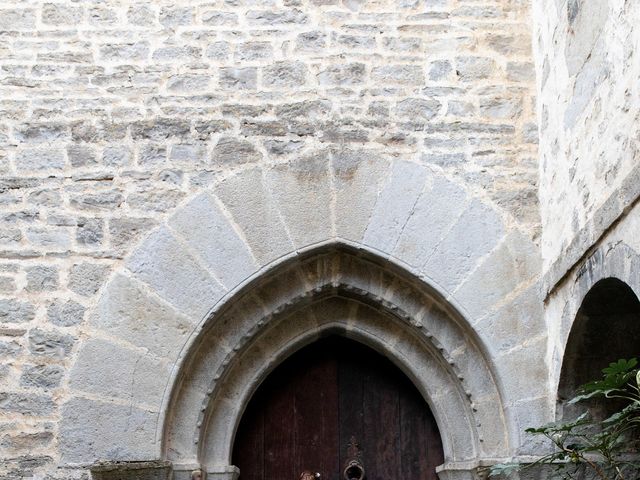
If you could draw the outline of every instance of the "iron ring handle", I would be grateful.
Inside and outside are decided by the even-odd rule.
[[[363,480],[365,475],[365,470],[363,465],[358,459],[353,459],[348,461],[345,467],[343,472],[343,476],[345,480]]]

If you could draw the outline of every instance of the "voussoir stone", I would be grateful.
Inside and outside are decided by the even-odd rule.
[[[401,161],[395,163],[387,181],[378,198],[363,238],[364,243],[383,252],[391,253],[404,226],[411,214],[414,206],[425,186],[428,176],[427,170],[422,166],[412,163]]]
[[[169,225],[196,251],[208,267],[227,288],[232,288],[250,275],[256,270],[257,266],[249,248],[233,225],[230,218],[226,216],[216,201],[209,194],[201,194],[179,210],[169,221]]]
[[[241,175],[236,175],[226,178],[217,185],[214,191],[215,195],[220,199],[244,235],[253,254],[260,265],[270,262],[293,250],[293,245],[284,227],[277,204],[271,196],[264,182],[262,169],[255,168],[246,171]]]
[[[192,318],[198,320],[221,298],[225,290],[198,262],[176,238],[169,231],[166,227],[161,227],[148,237],[133,253],[127,261],[127,268],[138,278],[149,285],[161,296],[180,310]]]

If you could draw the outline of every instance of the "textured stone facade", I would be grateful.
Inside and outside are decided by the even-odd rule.
[[[234,426],[251,391],[270,367],[325,331],[351,336],[386,354],[408,374],[428,400],[442,429],[446,460],[439,475],[444,479],[471,479],[477,467],[507,458],[526,459],[540,450],[522,433],[525,427],[551,420],[564,344],[584,291],[571,289],[582,260],[598,264],[589,271],[616,272],[636,290],[637,212],[633,209],[599,245],[596,237],[637,197],[631,181],[636,160],[631,128],[635,123],[638,31],[632,28],[638,12],[634,2],[609,1],[610,13],[594,17],[582,2],[559,3],[517,0],[281,0],[145,2],[120,1],[25,1],[0,3],[0,406],[0,478],[76,479],[90,476],[86,467],[98,461],[136,462],[131,470],[152,478],[188,479],[190,470],[202,467],[212,479],[231,480],[238,475],[229,458]],[[615,242],[629,245],[611,271],[614,255],[585,256],[590,246],[609,252]],[[96,479],[127,468],[127,464],[94,468]],[[604,179],[593,173],[596,162],[608,173]]]
[[[538,55],[539,110],[541,137],[540,148],[540,196],[543,237],[542,248],[550,288],[609,228],[636,200],[640,191],[640,174],[638,158],[639,141],[635,126],[639,123],[640,91],[638,87],[640,39],[636,26],[640,13],[638,2],[622,1],[549,0],[534,2],[536,31],[535,42]]]

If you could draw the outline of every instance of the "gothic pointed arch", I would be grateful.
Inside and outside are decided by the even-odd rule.
[[[392,359],[420,389],[449,438],[443,439],[449,468],[469,469],[483,461],[527,452],[518,418],[549,419],[546,382],[526,380],[516,373],[525,367],[533,379],[547,377],[545,363],[530,364],[530,357],[545,357],[547,345],[539,295],[539,275],[535,244],[482,198],[424,165],[393,159],[339,156],[320,163],[306,158],[292,164],[243,167],[216,180],[207,191],[189,199],[137,246],[105,286],[88,322],[69,380],[69,396],[61,412],[62,464],[81,464],[97,457],[109,460],[171,459],[176,464],[227,468],[235,423],[252,391],[273,366],[320,333],[331,330],[358,339]]]

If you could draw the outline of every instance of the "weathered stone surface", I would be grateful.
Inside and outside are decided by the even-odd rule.
[[[51,444],[54,437],[53,432],[43,431],[44,432],[24,433],[4,436],[0,444],[3,448],[11,450],[28,451],[32,449],[46,447]]]
[[[104,235],[103,233],[104,229],[104,221],[100,219],[96,219],[81,217],[77,221],[78,228],[76,232],[76,240],[79,245],[101,245]]]
[[[54,402],[50,397],[42,395],[25,394],[0,392],[0,411],[12,414],[19,414],[35,416],[41,416],[51,414],[54,410]]]
[[[269,194],[263,182],[263,173],[261,169],[256,168],[226,179],[217,186],[214,192],[228,210],[234,221],[240,228],[249,246],[259,265],[263,265],[293,250],[293,245],[285,230],[277,206]]]
[[[336,214],[336,232],[338,236],[351,240],[360,241],[364,234],[379,193],[389,169],[389,163],[364,150],[356,150],[342,149],[332,153],[331,165],[333,176],[333,180],[336,190],[336,204],[353,205],[353,208]]]
[[[153,219],[136,217],[122,217],[120,218],[114,218],[109,220],[109,232],[111,245],[118,248],[122,248],[127,247],[134,243],[139,238],[142,233],[149,231],[156,223]]]
[[[308,18],[306,14],[297,9],[283,10],[271,9],[273,10],[251,10],[245,15],[250,24],[264,25],[289,24],[297,24],[297,25],[306,23]]]
[[[429,120],[437,115],[442,105],[440,102],[434,99],[410,98],[411,99],[406,99],[399,102],[396,107],[396,115],[412,120],[422,119]]]
[[[67,148],[67,155],[72,167],[79,167],[95,165],[97,164],[97,160],[96,155],[94,150],[89,147],[77,145],[73,145]]]
[[[415,204],[425,186],[428,174],[425,168],[419,165],[407,162],[395,162],[386,184],[380,194],[370,218],[363,240],[365,244],[387,253],[391,253],[404,226],[411,215]]]
[[[91,463],[98,458],[109,458],[113,460],[139,460],[153,458],[155,453],[146,440],[155,433],[157,414],[128,405],[121,405],[96,401],[80,398],[71,398],[62,407],[63,421],[60,428],[60,449],[63,463]]]
[[[14,130],[14,136],[18,142],[33,143],[39,143],[50,142],[58,140],[64,140],[69,138],[69,128],[64,123],[45,123],[22,125]]]
[[[191,332],[193,327],[190,319],[179,314],[168,304],[164,304],[145,291],[139,283],[122,275],[117,275],[107,288],[90,319],[90,324],[126,341],[137,346],[148,349],[152,354],[162,358],[171,358],[177,354]]]
[[[37,438],[40,427],[51,433],[32,453],[15,452],[0,461],[0,477],[87,480],[88,471],[55,468],[57,463],[160,458],[158,439],[170,438],[155,425],[159,402],[136,411],[145,389],[161,394],[147,359],[136,370],[134,358],[161,358],[179,370],[195,325],[225,292],[271,262],[315,242],[347,240],[360,247],[368,225],[386,256],[419,269],[438,242],[447,242],[437,272],[456,270],[466,244],[481,245],[485,237],[465,230],[446,236],[468,204],[456,186],[495,208],[508,231],[538,238],[536,178],[541,171],[541,205],[576,213],[574,221],[562,215],[544,217],[554,232],[542,243],[567,244],[575,227],[589,229],[589,211],[604,203],[599,191],[619,200],[607,204],[595,223],[602,226],[616,219],[614,203],[624,210],[635,197],[631,186],[614,194],[635,161],[632,121],[606,122],[614,111],[628,119],[638,112],[632,80],[637,78],[631,19],[637,17],[635,3],[590,20],[594,8],[535,4],[534,12],[549,12],[546,22],[536,17],[532,43],[530,7],[520,1],[456,2],[447,0],[368,2],[359,0],[172,2],[46,0],[42,2],[7,2],[0,9],[0,207],[0,322],[1,378],[7,394],[47,396],[54,406],[45,419],[0,425],[8,449]],[[481,264],[465,266],[466,283],[453,295],[464,316],[479,318],[480,339],[502,354],[537,334],[541,319],[520,291],[507,292],[512,268],[490,269],[494,262],[518,263],[517,248],[486,253]],[[179,406],[194,412],[179,446],[165,444],[169,456],[178,451],[193,459],[195,427],[208,384],[198,383],[198,401]],[[218,360],[248,334],[242,322],[214,341]],[[610,80],[600,81],[574,60],[592,55],[595,66],[608,64]],[[468,460],[496,445],[487,437],[476,447],[447,453],[447,458]],[[399,181],[389,166],[403,161],[427,172],[424,180],[409,172]],[[537,107],[541,118],[545,167],[536,165]],[[85,381],[84,400],[74,399],[67,372],[75,368],[74,379]],[[397,330],[383,329],[384,320],[371,320],[370,332],[386,332],[390,354]],[[533,47],[544,79],[539,93],[531,72]],[[594,51],[590,30],[604,41],[605,58]],[[161,224],[172,240],[144,237]],[[295,321],[267,338],[282,342]],[[280,288],[292,292],[301,282],[293,275]],[[497,451],[496,456],[515,453],[519,436],[511,434],[514,451]],[[510,315],[526,323],[508,330]],[[338,262],[318,269],[339,271],[345,266]],[[469,352],[460,347],[455,362],[462,363]],[[575,135],[563,134],[565,114]],[[69,351],[64,336],[81,340]],[[480,424],[493,417],[478,408]],[[394,282],[374,294],[394,293]],[[135,273],[123,270],[131,254]],[[445,439],[455,439],[460,432],[444,432]],[[591,149],[598,142],[610,153]],[[442,388],[442,395],[455,393],[456,388]],[[57,269],[57,273],[39,271],[40,266]],[[264,363],[264,356],[255,355],[256,366]],[[498,422],[487,431],[501,433]]]
[[[59,284],[59,277],[57,268],[53,266],[38,265],[40,266],[29,267],[26,274],[27,282],[26,290],[33,292],[51,291],[57,289]]]
[[[16,169],[23,171],[33,170],[62,169],[65,164],[65,160],[63,152],[57,149],[39,148],[29,148],[16,153]]]
[[[71,196],[70,205],[80,210],[90,211],[101,210],[112,210],[120,206],[124,202],[124,197],[120,191],[116,190],[108,190],[92,194],[92,193]]]
[[[318,82],[322,85],[350,85],[362,83],[364,81],[365,73],[365,65],[362,63],[354,63],[348,64],[331,66],[318,74]]]
[[[374,82],[379,82],[387,84],[398,84],[420,86],[424,84],[424,71],[421,66],[409,65],[389,65],[374,68],[371,73],[371,77]]]
[[[36,10],[28,8],[14,9],[8,9],[4,8],[0,10],[0,28],[3,30],[20,30],[31,29],[35,27],[36,17]]]
[[[38,356],[42,356],[56,358],[63,358],[69,355],[76,339],[70,335],[48,330],[38,329],[34,329],[29,332],[29,349],[32,354]]]
[[[492,252],[481,263],[469,276],[465,282],[453,295],[458,299],[475,319],[487,314],[517,288],[519,283],[528,283],[539,274],[540,257],[530,241],[517,233],[512,233]],[[531,317],[532,323],[536,316],[542,314],[542,310],[536,310]],[[508,338],[507,332],[502,332],[499,338]],[[492,343],[494,345],[502,340],[495,339]],[[539,304],[542,300],[534,295]]]
[[[398,240],[392,254],[415,268],[422,266],[439,244],[444,236],[455,222],[469,201],[468,195],[461,187],[440,176],[432,176],[428,179],[424,190],[416,201],[411,215],[403,226]]]
[[[218,204],[208,194],[201,194],[192,201],[176,215],[169,220],[169,224],[198,254],[207,266],[227,288],[232,288],[246,278],[256,270],[257,266],[248,247],[234,227],[232,221],[223,212]]]
[[[257,89],[257,69],[249,67],[245,68],[236,68],[227,67],[220,69],[220,73],[219,82],[221,87],[246,90]]]
[[[70,387],[73,391],[96,394],[105,400],[114,398],[132,401],[134,404],[159,405],[165,388],[169,373],[170,365],[153,354],[130,349],[105,341],[96,339],[87,341],[80,350],[78,358],[70,373]]]
[[[297,87],[306,84],[307,69],[304,63],[300,62],[277,62],[264,68],[262,72],[262,78],[263,86],[275,88],[290,87]]]
[[[0,322],[5,323],[5,322],[16,323],[29,322],[35,318],[35,308],[33,304],[13,299],[0,299]]]
[[[196,321],[200,320],[204,315],[220,298],[224,292],[223,287],[192,257],[185,250],[170,232],[165,228],[160,228],[147,238],[143,243],[129,258],[127,262],[127,267],[138,278],[148,284],[180,310]]]
[[[215,146],[212,155],[212,160],[213,164],[232,165],[259,162],[262,158],[262,154],[257,150],[253,144],[245,140],[241,140],[231,137],[222,137]]]
[[[154,120],[139,122],[134,123],[131,127],[131,134],[134,139],[157,141],[164,140],[173,137],[183,137],[189,134],[190,130],[190,123],[188,120],[167,118],[159,118]]]
[[[46,389],[50,389],[57,388],[60,384],[65,371],[62,366],[54,365],[25,365],[20,378],[20,384],[24,386],[41,388]]]
[[[468,82],[476,80],[489,78],[493,73],[495,69],[495,63],[492,59],[484,57],[479,57],[465,56],[455,58],[456,74],[463,81]]]
[[[467,276],[483,257],[495,248],[505,232],[502,220],[497,213],[490,207],[476,199],[470,202],[468,207],[460,216],[456,223],[442,240],[433,254],[427,259],[421,271],[449,292],[453,291]]]
[[[86,262],[72,265],[68,279],[68,287],[74,292],[80,295],[87,297],[95,294],[104,282],[109,272],[109,267],[105,265]]]
[[[266,183],[270,190],[271,195],[277,203],[288,232],[295,247],[301,247],[329,239],[333,233],[332,191],[330,183],[329,158],[328,152],[322,151],[305,156],[291,163],[274,167],[266,172]]]
[[[115,43],[106,45],[100,48],[100,57],[106,61],[127,62],[145,60],[149,55],[149,43],[145,41],[140,42],[128,43]]]
[[[82,305],[72,300],[64,301],[60,300],[56,300],[47,307],[47,319],[54,325],[66,327],[80,324],[83,321],[86,308]]]

